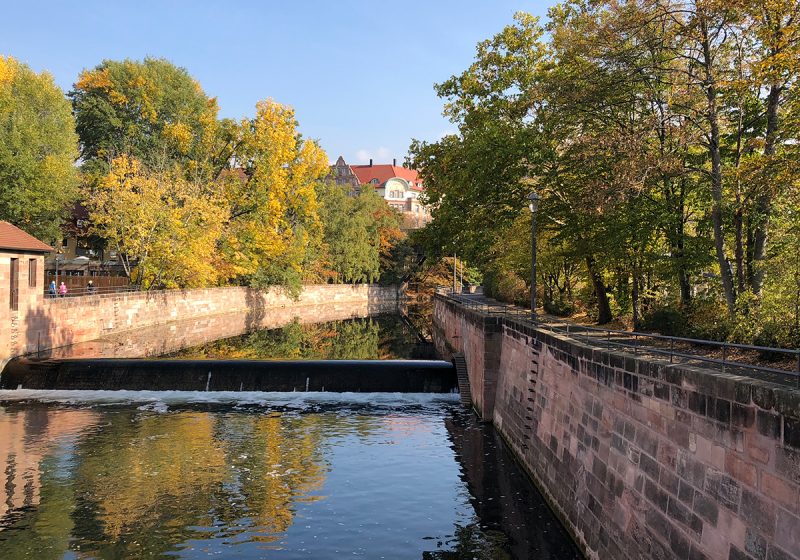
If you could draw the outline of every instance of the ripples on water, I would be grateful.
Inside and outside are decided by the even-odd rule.
[[[490,432],[459,407],[451,395],[305,394],[263,394],[234,403],[232,395],[200,393],[140,394],[29,394],[0,408],[0,460],[6,469],[0,496],[0,558],[141,558],[145,557],[314,558],[572,558],[577,554],[536,494]],[[49,402],[33,404],[32,397]]]

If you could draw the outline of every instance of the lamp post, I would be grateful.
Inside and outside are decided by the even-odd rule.
[[[532,191],[528,196],[529,203],[528,207],[531,212],[531,285],[531,320],[536,321],[536,233],[536,215],[538,208],[540,197],[537,193]]]

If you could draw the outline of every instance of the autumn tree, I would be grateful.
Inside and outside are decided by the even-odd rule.
[[[101,178],[87,202],[89,213],[95,229],[117,253],[126,273],[133,284],[145,289],[157,288],[200,287],[214,284],[223,279],[217,249],[229,211],[225,200],[205,185],[189,182],[179,167],[156,170],[146,168],[137,160],[124,156],[113,159],[108,173]]]
[[[328,157],[315,141],[303,139],[299,133],[293,108],[266,99],[257,105],[255,118],[242,120],[239,125],[239,139],[235,155],[241,171],[229,175],[222,192],[230,210],[230,216],[221,243],[221,249],[230,277],[244,278],[256,285],[283,284],[298,286],[302,280],[303,268],[308,265],[308,248],[317,245],[322,235],[316,188],[328,172]]]
[[[94,68],[81,73],[71,94],[85,170],[91,170],[99,166],[102,172],[114,158],[124,155],[135,158],[146,166],[163,165],[167,162],[192,163],[188,170],[205,163],[210,169],[206,170],[212,177],[226,164],[233,151],[236,126],[229,121],[219,121],[217,117],[218,109],[216,99],[207,96],[198,82],[185,70],[164,59],[146,58],[142,61],[128,60],[118,61],[106,60]]]
[[[45,73],[38,74],[13,58],[0,56],[0,219],[11,222],[35,236],[48,241],[60,238],[59,227],[70,205],[77,197],[77,170],[73,164],[78,156],[77,136],[74,131],[75,124],[68,102],[49,74]]]
[[[382,270],[388,263],[391,251],[395,243],[402,235],[399,229],[400,216],[368,185],[363,186],[358,196],[350,196],[348,188],[331,183],[326,183],[320,186],[320,213],[324,231],[324,258],[335,282],[372,282],[378,280]]]
[[[582,285],[589,287],[599,322],[630,313],[635,327],[654,309],[676,305],[685,317],[703,316],[698,307],[710,306],[707,315],[719,318],[718,301],[727,309],[726,326],[713,335],[752,341],[772,321],[783,326],[773,332],[788,333],[788,323],[776,310],[776,296],[797,293],[792,279],[775,272],[777,263],[792,270],[792,220],[798,212],[790,192],[797,187],[798,96],[795,90],[798,68],[798,3],[788,0],[719,2],[670,0],[591,2],[578,0],[561,3],[550,10],[547,41],[534,17],[518,14],[514,23],[478,46],[474,64],[436,87],[444,102],[445,112],[459,126],[458,133],[432,143],[416,142],[411,145],[412,160],[425,179],[435,219],[425,239],[471,258],[492,279],[510,275],[523,282],[524,198],[530,188],[540,192],[540,253],[568,262],[583,261]],[[553,285],[540,269],[540,283],[552,291]]]

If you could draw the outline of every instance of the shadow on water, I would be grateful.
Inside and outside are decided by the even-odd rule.
[[[542,496],[516,461],[502,439],[490,424],[481,423],[473,413],[464,411],[455,413],[444,421],[461,467],[462,478],[466,483],[471,496],[471,502],[480,521],[480,526],[457,527],[458,547],[452,551],[439,551],[422,554],[425,560],[497,559],[578,560],[584,558],[567,532],[549,508]]]

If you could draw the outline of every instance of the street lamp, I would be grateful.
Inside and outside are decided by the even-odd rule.
[[[536,215],[538,208],[540,197],[534,190],[528,196],[529,204],[528,206],[532,216],[531,221],[531,297],[531,320],[535,322],[536,316]]]

